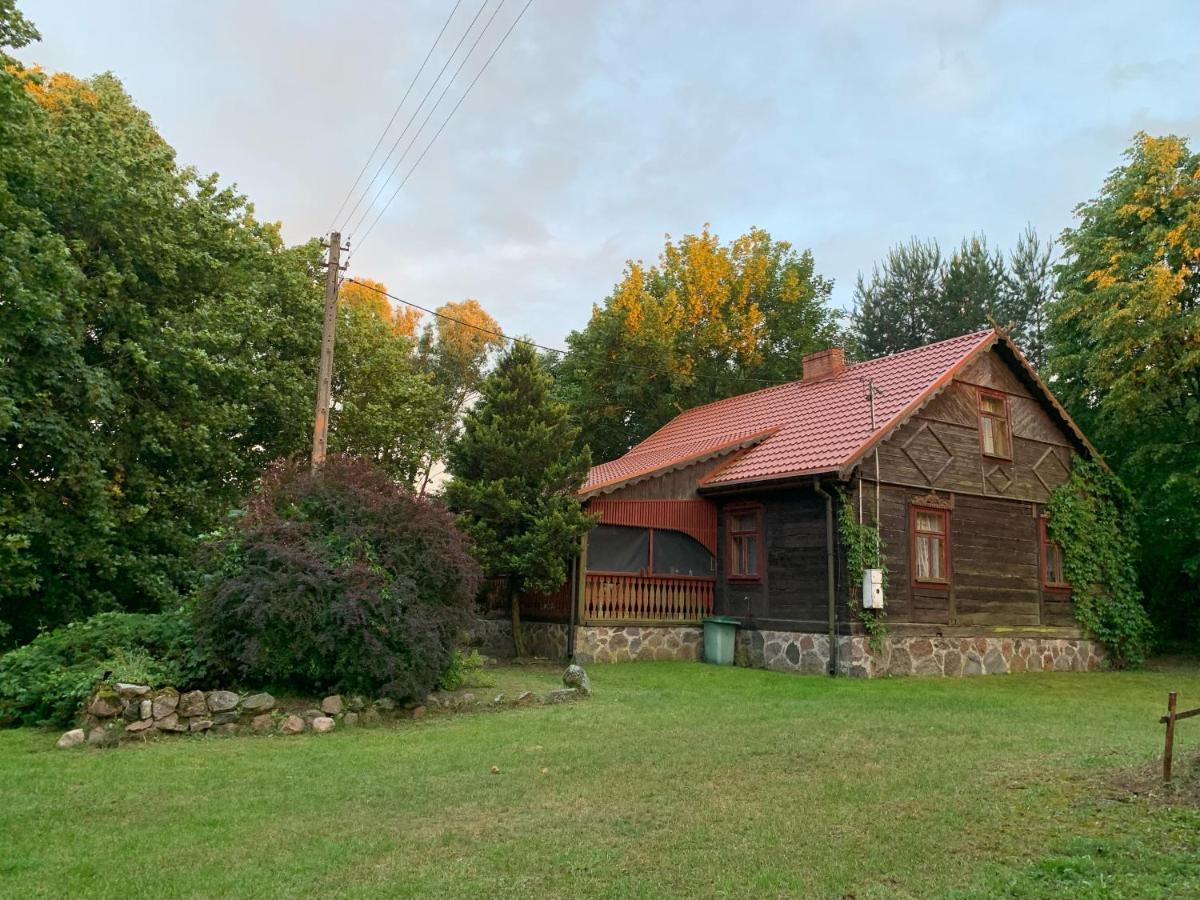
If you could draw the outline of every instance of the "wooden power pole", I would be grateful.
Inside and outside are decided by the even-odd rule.
[[[334,352],[338,286],[340,271],[341,236],[339,232],[332,232],[329,239],[325,293],[323,328],[311,461],[314,470],[322,464],[326,456],[332,373]]]

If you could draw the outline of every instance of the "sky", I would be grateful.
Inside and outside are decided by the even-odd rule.
[[[814,253],[818,272],[834,280],[834,303],[851,307],[855,277],[909,237],[936,238],[945,248],[978,231],[1007,250],[1028,222],[1049,238],[1071,223],[1074,206],[1095,195],[1137,130],[1183,135],[1200,148],[1200,8],[1195,0],[1153,3],[936,0],[921,3],[535,0],[369,235],[364,231],[520,12],[525,0],[487,0],[472,32],[465,30],[485,0],[462,0],[381,148],[390,148],[449,56],[450,63],[396,151],[419,139],[361,227],[352,219],[350,275],[382,280],[393,293],[427,307],[475,296],[506,329],[558,347],[609,293],[629,259],[655,260],[666,237],[698,232],[707,222],[726,241],[755,226]],[[17,0],[44,38],[17,54],[23,61],[83,76],[112,70],[177,151],[179,161],[238,185],[263,219],[282,221],[285,240],[298,243],[329,230],[339,207],[454,6],[453,0],[330,3],[211,0],[191,4],[84,0]],[[483,36],[439,106],[432,105],[479,33]]]

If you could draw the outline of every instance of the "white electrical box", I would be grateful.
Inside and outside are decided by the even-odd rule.
[[[873,568],[868,568],[863,570],[862,597],[864,609],[880,610],[884,608],[883,573],[881,569]]]

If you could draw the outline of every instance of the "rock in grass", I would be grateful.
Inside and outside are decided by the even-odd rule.
[[[251,730],[257,734],[263,734],[270,733],[274,727],[274,721],[271,713],[264,713],[253,718],[250,723]]]
[[[312,723],[312,728],[315,733],[327,733],[332,731],[335,726],[335,720],[327,716],[321,716],[314,719]]]
[[[86,740],[86,735],[83,729],[74,729],[64,733],[56,743],[56,747],[60,749],[69,749],[83,744]]]
[[[212,728],[214,723],[211,719],[196,719],[191,722],[189,727],[191,732],[198,732],[207,731]]]
[[[383,712],[390,712],[395,710],[397,704],[392,699],[384,697],[376,700],[373,705],[376,710]]]
[[[564,688],[550,691],[541,696],[542,702],[549,704],[559,703],[571,700],[579,696],[579,692],[572,688]]]
[[[274,709],[275,701],[271,694],[263,692],[250,695],[243,700],[241,706],[243,711],[254,713],[266,712]]]
[[[229,691],[213,691],[208,693],[206,697],[209,711],[213,713],[225,713],[236,709],[239,701],[239,697],[237,693]]]
[[[590,678],[582,667],[578,665],[572,664],[565,671],[562,679],[564,684],[568,687],[574,689],[584,696],[590,696],[592,692]]]
[[[356,727],[359,723],[359,713],[351,711],[344,714],[343,719],[343,724],[347,727]]]
[[[422,705],[418,705],[411,710],[412,719],[418,719],[423,718],[426,714],[426,707]]]
[[[103,747],[114,746],[117,742],[119,737],[115,729],[112,729],[101,726],[97,726],[90,731],[87,736],[87,743],[92,746]]]
[[[228,711],[212,715],[211,719],[214,726],[220,726],[228,724],[236,724],[238,721],[238,715],[236,712]]]
[[[154,726],[153,720],[147,719],[142,719],[125,725],[125,731],[128,733],[138,733],[146,731],[150,729]]]
[[[204,716],[209,712],[204,692],[197,690],[180,695],[177,710],[182,717],[193,717]]]
[[[535,701],[536,697],[533,691],[528,690],[523,692],[516,698],[515,703],[518,705],[526,705]]]
[[[279,729],[280,733],[287,735],[293,735],[303,733],[305,729],[305,720],[299,716],[293,714],[286,717],[281,724]]]
[[[139,700],[139,717],[144,720],[153,718],[153,702],[148,699]]]
[[[333,695],[323,698],[321,705],[321,710],[328,716],[335,716],[339,714],[343,711],[344,705],[343,698],[339,695]]]
[[[123,699],[140,699],[146,697],[150,694],[152,689],[149,685],[144,685],[124,683],[116,683],[115,688],[118,695]]]

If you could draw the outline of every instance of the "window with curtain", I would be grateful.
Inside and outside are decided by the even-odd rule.
[[[912,569],[914,582],[927,584],[944,585],[949,582],[949,511],[944,509],[914,507],[912,514],[913,527],[912,534]]]
[[[1012,459],[1012,448],[1007,396],[1001,393],[979,389],[979,422],[982,452],[988,456],[1006,459]]]

